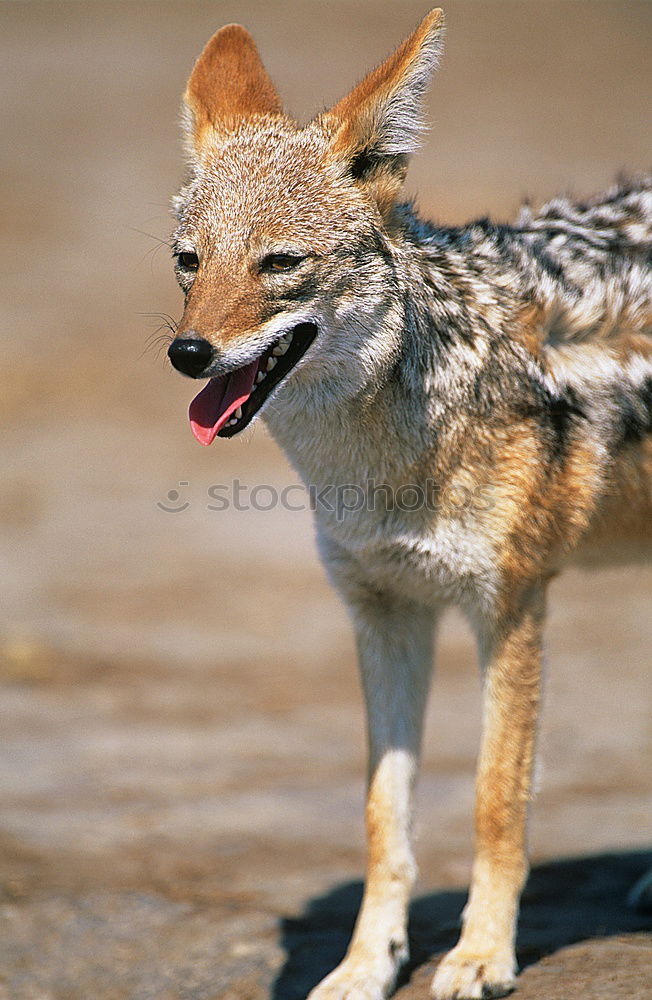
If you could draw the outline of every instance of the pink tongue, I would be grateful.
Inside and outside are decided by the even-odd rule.
[[[258,359],[250,364],[225,376],[210,379],[207,384],[192,401],[189,408],[189,415],[192,432],[198,441],[205,446],[210,445],[219,431],[231,417],[235,410],[245,402],[251,394],[258,369]]]

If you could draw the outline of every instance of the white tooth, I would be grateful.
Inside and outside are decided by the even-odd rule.
[[[265,374],[264,372],[260,371],[259,371],[256,377],[256,384],[258,384],[264,380]]]
[[[287,349],[288,348],[280,345],[275,346],[272,351],[272,355],[276,356],[280,356],[284,354]]]
[[[271,371],[275,366],[277,362],[275,358],[274,357],[270,357],[267,362],[266,368],[267,372]]]
[[[239,420],[242,416],[242,408],[238,407],[234,413],[234,417]]]

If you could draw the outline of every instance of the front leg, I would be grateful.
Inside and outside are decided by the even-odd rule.
[[[366,811],[368,858],[365,892],[349,950],[343,962],[310,995],[309,1000],[384,1000],[392,990],[400,967],[407,958],[407,908],[416,872],[411,843],[413,793],[420,749],[423,715],[431,671],[433,612],[371,591],[352,604],[367,713],[369,753],[368,793]]]
[[[516,969],[514,942],[520,893],[527,876],[526,825],[540,696],[541,636],[544,607],[543,589],[538,587],[529,592],[518,612],[507,618],[484,637],[485,681],[483,734],[476,781],[475,854],[470,894],[463,916],[463,930],[458,944],[441,962],[433,981],[433,994],[436,1000],[471,1000],[505,996],[514,988]]]

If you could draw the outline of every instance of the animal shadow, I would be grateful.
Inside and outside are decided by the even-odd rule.
[[[627,906],[627,894],[638,878],[652,866],[652,851],[632,851],[558,860],[534,866],[523,894],[517,946],[519,965],[523,968],[568,945],[596,937],[606,937],[643,930],[650,927],[650,915],[637,912]],[[281,926],[282,942],[287,958],[272,988],[271,1000],[304,1000],[312,988],[341,961],[346,951],[362,896],[362,883],[354,882],[338,886],[325,895],[311,900],[300,916],[283,918]],[[453,946],[459,932],[460,915],[466,900],[466,890],[437,892],[416,898],[410,909],[409,937],[411,960],[401,974],[399,986],[408,981],[414,971],[429,959]]]

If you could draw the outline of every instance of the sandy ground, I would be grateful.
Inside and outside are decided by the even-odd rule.
[[[161,321],[148,313],[180,313],[164,241],[170,228],[166,204],[182,173],[177,127],[178,98],[193,59],[213,29],[234,18],[251,27],[290,108],[302,118],[338,96],[405,34],[424,11],[422,3],[13,3],[0,6],[3,346],[0,362],[3,420],[0,781],[0,1000],[299,1000],[343,954],[360,894],[364,757],[361,703],[348,624],[317,563],[307,511],[211,509],[211,486],[264,485],[277,489],[297,479],[261,426],[240,439],[201,450],[190,436],[184,410],[193,390],[146,341]],[[519,945],[522,1000],[643,1000],[651,994],[652,938],[624,902],[630,883],[652,863],[652,738],[646,670],[652,638],[652,571],[637,568],[590,577],[571,572],[553,586],[541,765],[531,836],[534,871],[524,898]],[[605,185],[621,167],[643,168],[650,155],[644,113],[652,75],[649,54],[652,6],[645,3],[450,3],[447,55],[430,102],[435,131],[409,179],[425,213],[453,223],[480,212],[509,218],[524,194],[538,201],[562,189],[588,192]],[[438,955],[453,942],[470,869],[472,786],[480,707],[474,652],[465,624],[451,615],[442,633],[429,719],[418,815],[420,878],[412,914],[412,962],[397,996],[423,999]]]

